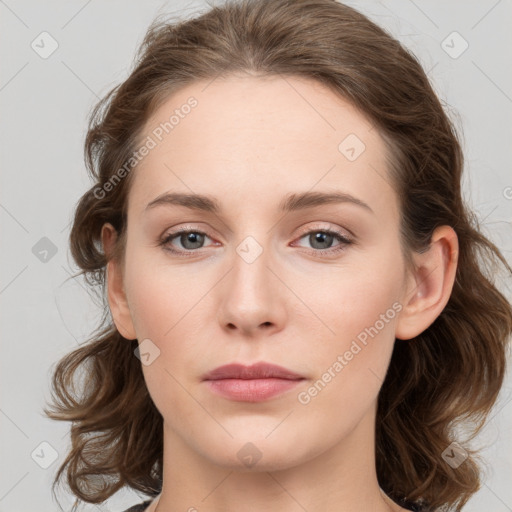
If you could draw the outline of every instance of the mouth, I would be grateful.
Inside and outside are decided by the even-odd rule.
[[[230,364],[219,367],[204,376],[203,380],[211,391],[230,400],[249,402],[260,402],[274,397],[294,388],[306,378],[283,367],[264,362],[249,366],[238,364]]]

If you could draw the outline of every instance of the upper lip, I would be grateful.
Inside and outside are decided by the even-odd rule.
[[[283,367],[269,363],[261,362],[250,366],[234,363],[221,366],[211,371],[204,376],[203,380],[236,379],[253,379],[276,378],[294,380],[303,379],[304,377]]]

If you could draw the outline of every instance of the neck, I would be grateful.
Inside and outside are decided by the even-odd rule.
[[[330,512],[358,512],[365,509],[375,512],[405,511],[384,494],[378,484],[375,466],[374,431],[376,406],[374,407],[349,434],[325,451],[294,461],[290,453],[290,462],[279,467],[263,464],[264,457],[250,469],[240,469],[240,464],[219,466],[190,447],[184,440],[164,424],[164,461],[162,494],[148,507],[147,512],[209,511],[240,512],[263,510],[270,512],[296,512],[300,510]]]

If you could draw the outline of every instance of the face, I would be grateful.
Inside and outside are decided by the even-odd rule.
[[[126,249],[122,280],[130,318],[119,319],[125,334],[144,342],[150,356],[142,367],[148,391],[164,419],[165,438],[223,467],[242,467],[241,449],[262,454],[257,468],[288,468],[343,444],[364,420],[372,417],[393,349],[404,287],[404,264],[400,248],[398,199],[387,178],[385,145],[376,128],[353,106],[317,82],[301,78],[231,77],[210,82],[197,82],[168,97],[148,122],[141,140],[155,142],[135,170],[129,197]],[[256,401],[218,394],[204,378],[206,373],[226,363],[251,364],[263,361],[281,366],[303,377],[282,392]],[[168,194],[206,195],[211,202],[166,200],[164,196]],[[178,110],[171,129],[161,127]],[[188,98],[195,97],[195,106],[186,108]]]

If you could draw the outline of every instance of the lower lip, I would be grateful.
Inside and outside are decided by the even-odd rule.
[[[263,379],[228,379],[210,380],[206,381],[209,387],[213,392],[230,399],[238,401],[257,402],[269,399],[293,388],[304,379],[292,380],[277,378],[267,378]]]

